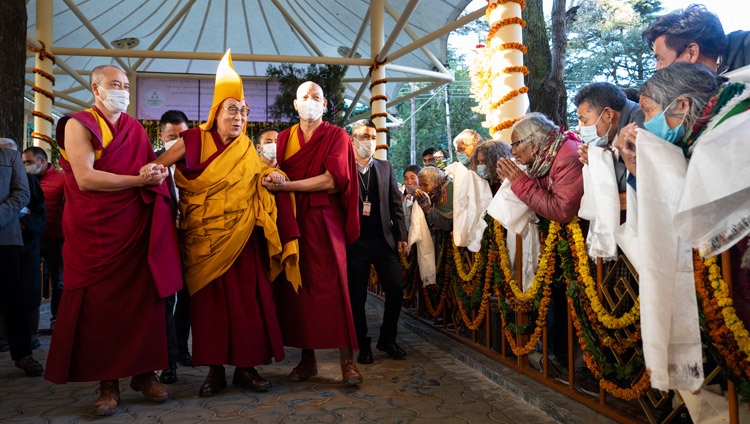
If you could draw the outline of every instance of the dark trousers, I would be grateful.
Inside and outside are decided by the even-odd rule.
[[[176,368],[178,355],[183,355],[189,352],[188,347],[188,341],[190,329],[189,315],[190,309],[190,296],[187,289],[184,285],[182,289],[176,294],[166,298],[166,321],[168,352],[168,362],[170,368]]]
[[[368,329],[365,311],[365,305],[371,265],[375,267],[380,284],[385,293],[385,302],[382,323],[380,330],[379,343],[390,343],[395,342],[397,334],[397,325],[402,305],[404,281],[398,254],[390,247],[382,235],[372,236],[364,234],[355,242],[347,247],[348,284],[353,316],[358,342],[361,350],[365,346],[369,346],[369,340],[367,336]]]
[[[9,246],[1,245],[0,250],[0,268],[2,272],[2,278],[0,278],[0,307],[5,318],[7,337],[12,359],[17,361],[32,353],[30,349],[30,335],[27,304],[22,286],[20,256],[21,256],[21,246]]]
[[[21,251],[20,260],[20,268],[23,292],[27,309],[34,309],[39,308],[41,301],[41,269],[40,238],[24,239],[24,246]]]
[[[63,265],[62,250],[64,238],[55,238],[53,239],[41,239],[41,256],[44,258],[43,281],[46,285],[48,281],[51,291],[51,322],[55,320],[60,301],[63,291],[64,284],[63,279]]]

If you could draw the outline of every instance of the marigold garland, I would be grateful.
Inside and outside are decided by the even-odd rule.
[[[500,314],[503,333],[513,353],[518,356],[529,354],[534,350],[542,335],[542,330],[546,327],[547,315],[551,298],[551,290],[555,267],[555,253],[560,225],[554,222],[550,223],[544,249],[531,287],[525,294],[513,279],[510,267],[507,249],[504,240],[504,232],[496,220],[494,226],[494,240],[498,250],[499,264],[495,261],[494,266],[499,266],[498,274],[503,277],[505,282],[503,286],[511,288],[506,292],[506,298],[502,296],[499,290],[495,287],[495,293],[498,298],[498,306],[501,311],[505,310],[503,303],[506,299],[511,303],[525,303],[527,307],[517,309],[530,310],[537,298],[539,303],[534,331],[525,345],[519,347],[515,340],[515,336],[507,324],[504,312]]]
[[[473,254],[473,260],[472,267],[468,273],[465,272],[463,264],[463,259],[461,255],[460,249],[454,246],[452,250],[453,250],[453,257],[456,271],[461,280],[467,282],[472,280],[476,274],[478,270],[482,264],[482,254],[481,250]],[[452,238],[452,232],[451,234],[451,240]]]
[[[527,47],[522,44],[523,43],[513,42],[507,42],[509,43],[504,43],[499,46],[499,50],[509,50],[514,49],[518,50],[522,52],[522,54],[526,54],[527,52]]]
[[[578,217],[574,217],[566,226],[569,239],[570,246],[574,255],[577,260],[576,265],[576,272],[583,283],[585,287],[584,291],[598,319],[603,325],[609,329],[622,329],[630,326],[640,321],[640,305],[639,298],[637,298],[634,305],[631,310],[619,317],[612,316],[601,303],[597,290],[596,283],[590,274],[589,263],[589,258],[586,253],[585,242],[579,223]]]
[[[496,33],[504,26],[515,24],[517,24],[524,28],[526,27],[526,21],[519,17],[510,17],[499,21],[492,25],[488,33],[487,39],[489,40],[493,38]]]
[[[576,267],[572,249],[568,258],[563,254],[564,246],[571,247],[571,243],[565,243],[558,246],[563,263],[564,276],[568,287],[568,300],[569,308],[580,346],[584,350],[583,358],[588,368],[599,382],[601,388],[619,399],[630,400],[640,398],[650,387],[650,377],[646,371],[642,371],[636,380],[632,382],[629,388],[620,387],[617,383],[606,379],[604,367],[605,361],[604,355],[596,344],[596,341],[590,333],[588,328],[583,325],[584,317],[579,309],[581,306],[579,297]],[[617,373],[628,374],[627,366],[625,370]]]
[[[505,235],[503,228],[499,222],[495,220],[494,224],[495,234],[495,241],[499,253],[500,265],[506,283],[511,289],[515,301],[519,303],[527,303],[532,301],[537,295],[540,287],[547,279],[551,279],[550,271],[554,272],[554,262],[549,260],[554,257],[560,224],[555,222],[550,222],[547,236],[545,240],[545,246],[544,251],[540,257],[538,267],[531,287],[525,293],[514,279],[512,271],[510,267],[510,261],[506,244],[504,239]]]
[[[427,311],[434,318],[438,317],[443,311],[445,307],[447,298],[447,289],[449,285],[449,281],[445,281],[450,278],[449,267],[449,261],[443,259],[443,257],[447,255],[449,248],[447,245],[451,242],[443,240],[441,251],[436,270],[440,269],[443,263],[445,267],[444,274],[444,279],[440,294],[440,298],[438,306],[434,308],[431,302],[427,286],[423,286],[423,297]]]
[[[732,333],[739,348],[744,354],[746,358],[750,356],[750,334],[746,328],[742,320],[737,316],[736,311],[733,307],[733,300],[729,293],[729,289],[727,284],[721,276],[721,270],[717,263],[718,258],[715,256],[706,260],[705,264],[708,269],[708,278],[714,291],[714,296],[719,307],[721,307],[721,314],[724,320],[724,324]]]
[[[616,339],[610,336],[603,326],[599,317],[592,307],[588,297],[584,290],[576,290],[578,294],[578,299],[582,308],[585,312],[592,330],[596,335],[601,346],[608,348],[620,356],[629,349],[636,347],[641,340],[640,320],[635,320],[633,333],[628,335],[628,337],[623,339]],[[569,247],[573,258],[577,258],[579,253],[585,249],[585,246],[578,246],[574,243],[569,243]],[[595,293],[598,297],[598,293]]]
[[[494,110],[498,108],[503,104],[521,94],[528,92],[528,87],[525,86],[518,90],[512,90],[509,92],[499,100],[491,105]]]
[[[527,67],[522,65],[523,66],[510,66],[503,69],[503,73],[507,74],[519,72],[519,73],[523,73],[524,75],[528,75],[529,71]]]
[[[517,3],[521,7],[521,11],[525,9],[525,0],[496,0],[493,2],[492,0],[488,0],[488,6],[486,12],[486,18],[489,20],[491,12],[499,6],[499,5],[509,3]]]
[[[492,133],[499,132],[505,129],[510,128],[517,122],[521,120],[522,118],[523,117],[519,117],[512,119],[508,119],[504,121],[499,124],[492,127],[490,132]]]
[[[715,295],[718,290],[712,290],[714,286],[719,287],[721,279],[715,257],[705,261],[701,260],[698,254],[694,250],[694,277],[704,329],[703,334],[707,338],[712,352],[718,355],[717,362],[723,362],[723,367],[727,375],[737,383],[747,385],[750,380],[750,361],[739,346],[738,341],[731,329],[726,325],[723,315],[723,309]]]

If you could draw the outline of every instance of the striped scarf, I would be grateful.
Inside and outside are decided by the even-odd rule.
[[[528,174],[533,177],[538,178],[544,177],[549,171],[554,160],[559,150],[566,138],[566,133],[559,128],[555,127],[549,132],[546,140],[540,149],[533,163],[528,171]]]

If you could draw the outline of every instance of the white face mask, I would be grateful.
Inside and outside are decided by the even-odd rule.
[[[37,163],[33,165],[26,165],[25,168],[26,172],[31,175],[38,175],[41,171],[41,163]]]
[[[106,95],[104,98],[98,97],[102,102],[106,109],[111,113],[122,113],[126,111],[129,105],[129,91],[113,89],[108,90],[99,85],[100,89],[100,93],[105,93]]]
[[[355,139],[357,143],[355,147],[358,155],[364,159],[368,159],[373,156],[376,149],[376,145],[374,140],[359,140]]]
[[[268,143],[270,144],[265,144],[261,146],[262,151],[262,155],[267,159],[271,161],[277,160],[276,159],[276,152],[277,144],[275,143]]]
[[[611,123],[604,135],[599,137],[596,125],[602,117],[603,111],[602,112],[597,119],[597,120],[594,124],[589,126],[585,126],[581,125],[579,128],[581,138],[584,143],[594,145],[598,147],[604,147],[608,145],[609,141],[608,135],[611,128]]]
[[[164,144],[165,150],[168,150],[176,144],[179,139],[180,138],[169,141],[164,141]]]
[[[304,101],[298,101],[297,103],[298,111],[300,118],[304,120],[313,121],[319,119],[322,115],[324,111],[324,107],[323,102],[318,102],[313,99],[309,99]]]

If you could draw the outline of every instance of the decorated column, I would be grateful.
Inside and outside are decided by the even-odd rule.
[[[35,66],[33,70],[35,77],[33,88],[34,93],[34,130],[31,135],[35,145],[44,149],[50,158],[50,152],[53,142],[51,135],[54,122],[51,112],[51,107],[54,102],[53,86],[55,81],[53,74],[54,57],[47,49],[51,48],[53,37],[53,0],[38,0],[36,12],[37,32],[36,30],[37,39],[41,46],[40,49],[31,48],[36,54]]]
[[[386,119],[387,115],[386,110],[386,105],[388,98],[386,94],[386,83],[384,58],[378,57],[384,45],[384,0],[373,0],[370,5],[371,33],[371,54],[373,62],[370,73],[371,81],[370,87],[371,95],[370,101],[371,109],[371,120],[377,128],[377,149],[374,156],[379,159],[387,160],[387,134]]]
[[[483,126],[487,127],[493,138],[510,142],[511,126],[523,117],[529,106],[527,93],[529,88],[524,85],[524,77],[529,71],[523,64],[523,56],[526,52],[526,48],[522,43],[522,30],[527,23],[521,18],[521,13],[525,6],[524,0],[488,0],[486,16],[490,25],[486,46],[479,45],[470,71],[472,83],[472,92],[479,103],[473,110],[486,116]]]

